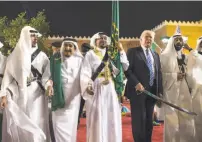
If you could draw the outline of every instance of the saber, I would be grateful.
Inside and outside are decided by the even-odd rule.
[[[49,117],[49,128],[51,140],[51,142],[56,142],[54,132],[52,118],[52,108],[51,110],[52,98],[50,97],[48,97],[48,103]]]
[[[51,142],[56,142],[55,138],[53,125],[52,114],[52,96],[50,96],[48,95],[49,91],[47,89],[45,92],[45,96],[47,96],[48,106],[48,110],[49,114],[48,112],[49,124],[49,130]],[[52,92],[53,94],[53,89]]]
[[[192,112],[186,109],[180,107],[171,103],[164,100],[157,96],[146,90],[143,90],[145,91],[141,91],[143,92],[147,95],[155,99],[156,99],[156,100],[168,105],[169,106],[174,108],[178,110],[188,114],[191,115],[196,115],[194,116],[198,115],[194,112]]]

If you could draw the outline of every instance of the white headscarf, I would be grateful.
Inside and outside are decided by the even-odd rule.
[[[195,66],[196,58],[198,58],[198,60],[202,60],[202,55],[198,53],[198,51],[202,52],[200,46],[201,41],[202,43],[202,37],[201,37],[199,38],[198,38],[197,42],[196,49],[192,50],[189,55],[188,58],[187,68],[188,70],[188,74],[190,74],[190,70],[191,72],[194,66]]]
[[[162,43],[166,46],[168,42],[169,38],[165,38],[161,39]]]
[[[167,54],[165,55],[170,54],[177,55],[174,45],[174,37],[170,37],[168,41],[165,49],[162,53],[163,54]]]
[[[199,47],[201,42],[202,42],[202,37],[201,37],[199,38],[198,38],[197,42],[196,49],[192,50],[189,55],[188,57],[187,70],[187,76],[188,82],[190,87],[193,88],[196,84],[200,84],[201,86],[202,82],[202,55],[197,52],[199,51],[201,52]]]
[[[4,46],[2,42],[0,42],[0,48],[2,48]]]
[[[173,37],[180,36],[182,36],[183,42],[186,43],[188,39],[188,37],[186,37],[181,34],[181,30],[179,25],[176,26],[175,35],[174,33]]]
[[[175,33],[172,37],[170,37],[167,43],[166,47],[161,54],[161,61],[163,64],[165,66],[161,68],[165,71],[162,72],[165,72],[170,73],[179,72],[178,64],[177,60],[177,56],[178,56],[176,49],[175,51],[174,42],[174,38],[176,38],[176,36],[181,36],[183,37],[181,38],[183,38],[183,42],[187,42],[188,38],[183,36],[182,35],[181,32],[180,28],[181,27],[177,26]],[[182,50],[181,48],[180,52]]]
[[[174,37],[170,37],[170,39],[169,39],[166,47],[161,54],[161,60],[163,64],[164,65],[166,66],[162,67],[162,69],[166,70],[162,72],[166,72],[170,73],[175,72],[177,65],[178,65],[177,60],[177,53],[174,46]]]
[[[8,57],[6,65],[6,72],[9,74],[17,81],[19,89],[19,97],[21,97],[21,102],[22,100],[21,107],[25,110],[27,99],[27,77],[30,75],[31,71],[31,55],[33,52],[33,51],[37,49],[37,45],[34,50],[32,47],[31,35],[30,30],[32,30],[36,31],[35,29],[29,26],[25,26],[21,31],[20,37],[17,43],[15,48],[11,54]],[[9,86],[11,82],[10,82],[6,79],[3,78],[2,82],[1,91],[1,96],[5,96],[6,94],[6,90]]]
[[[40,136],[43,140],[44,138],[45,141],[46,137],[43,131],[34,123],[28,118],[26,114],[27,98],[27,78],[31,72],[31,55],[34,50],[32,47],[31,39],[31,35],[30,30],[32,30],[36,31],[35,29],[29,26],[25,26],[21,31],[20,37],[17,44],[16,45],[15,49],[13,51],[8,57],[6,65],[6,71],[2,83],[0,96],[4,96],[8,94],[7,93],[6,89],[9,87],[13,88],[13,90],[17,90],[16,91],[12,93],[16,93],[19,92],[18,101],[17,103],[10,98],[10,96],[8,96],[8,105],[5,109],[9,116],[7,119],[8,124],[8,133],[12,132],[9,126],[13,123],[14,123],[14,125],[19,127],[20,129],[25,130],[31,133]],[[17,88],[14,84],[10,84],[13,82],[9,82],[8,75],[10,75],[17,81],[18,85]],[[39,33],[33,33],[39,36],[40,36]],[[36,51],[37,47],[35,47]],[[15,87],[11,87],[14,85]],[[22,121],[24,122],[19,122]]]
[[[202,41],[202,35],[199,39],[198,37],[196,48],[196,50],[202,52],[201,47],[200,49],[200,44]]]
[[[22,80],[22,76],[27,78],[29,75],[31,71],[31,54],[34,52],[32,51],[37,49],[37,45],[34,49],[32,46],[31,35],[30,30],[35,30],[35,31],[37,30],[29,26],[25,26],[21,31],[20,37],[17,44],[15,48],[11,54],[9,58],[8,63],[9,68],[11,71],[11,73],[16,80],[20,86],[25,87],[27,86],[27,80]]]
[[[74,54],[75,55],[83,58],[83,57],[79,49],[77,42],[70,40],[65,40],[64,42],[63,40],[60,51],[62,61],[64,61],[65,58],[63,54],[64,50],[64,44],[67,43],[72,43],[75,47],[76,48]]]
[[[90,42],[90,46],[95,48],[96,47],[96,43],[95,43],[97,38],[98,40],[100,38],[100,34],[104,32],[99,32],[95,34],[94,34],[91,39]],[[107,45],[110,45],[111,44],[111,40],[109,36],[108,38],[108,36],[104,34],[107,38]]]

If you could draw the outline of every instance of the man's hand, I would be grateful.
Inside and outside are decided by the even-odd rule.
[[[116,42],[115,45],[119,51],[123,51],[124,49],[123,50],[123,46],[120,42]]]
[[[178,81],[182,81],[185,76],[185,73],[178,73],[177,75],[177,79]]]
[[[46,95],[50,97],[51,96],[53,96],[53,87],[52,86],[48,86],[47,90],[46,91]]]
[[[145,90],[145,88],[143,87],[141,83],[138,83],[135,87],[136,91],[140,91],[141,92]]]
[[[1,102],[0,105],[1,109],[5,109],[3,108],[7,107],[7,97],[5,96],[1,98]]]
[[[186,42],[183,46],[183,48],[188,50],[191,51],[192,49]]]
[[[52,80],[48,80],[48,82],[49,82],[52,87],[53,85],[53,81]]]
[[[88,84],[88,86],[86,90],[89,95],[94,95],[93,87],[92,86],[92,82],[91,80]]]

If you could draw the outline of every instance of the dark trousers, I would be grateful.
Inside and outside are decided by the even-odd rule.
[[[151,142],[153,126],[153,114],[154,106],[156,101],[152,98],[143,93],[142,93],[137,96],[132,96],[130,99],[131,110],[132,124],[132,129],[133,137],[135,142]],[[152,93],[156,94],[156,87],[151,87],[146,89]],[[135,93],[134,95],[136,95]]]
[[[80,118],[83,111],[83,108],[85,104],[85,100],[81,97],[80,107],[78,119],[78,126],[80,123]]]

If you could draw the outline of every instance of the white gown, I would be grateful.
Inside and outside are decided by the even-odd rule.
[[[6,61],[7,57],[3,55],[2,54],[0,51],[0,68],[1,66],[0,71],[0,87],[2,82],[3,77],[6,64]],[[4,111],[0,110],[0,116],[1,122],[3,119],[3,112]],[[3,129],[1,127],[0,130],[1,130]],[[1,133],[2,136],[2,131],[1,131],[0,131]],[[2,123],[3,125],[3,122]]]
[[[201,142],[202,140],[202,134],[201,136],[202,128],[202,55],[198,54],[196,50],[195,50],[191,52],[188,58],[188,67],[187,65],[188,73],[187,73],[189,85],[191,89],[192,103],[193,111],[197,113],[197,116],[194,117],[195,127],[195,138],[194,142]]]
[[[105,85],[102,85],[102,83],[105,79],[102,77],[97,77],[93,84],[94,95],[92,96],[86,93],[85,91],[92,75],[100,64],[102,60],[98,57],[92,49],[91,51],[87,52],[81,69],[81,85],[83,98],[86,100],[86,110],[87,132],[87,138],[86,142],[122,142],[122,129],[121,112],[120,105],[118,99],[112,79],[109,79],[109,84]],[[124,70],[126,70],[127,69],[129,64],[126,56],[125,52],[121,54],[121,60]],[[102,56],[104,56],[106,51],[105,49],[97,49],[101,52]]]
[[[2,142],[50,142],[49,130],[48,107],[48,100],[46,96],[45,97],[45,92],[42,91],[40,87],[36,81],[32,82],[30,86],[28,86],[27,97],[26,109],[26,113],[24,113],[20,107],[19,100],[19,91],[17,86],[16,81],[14,81],[12,76],[6,71],[10,69],[6,69],[5,71],[4,82],[13,82],[7,87],[11,90],[12,94],[12,100],[9,95],[8,98],[9,101],[8,104],[8,108],[5,109],[4,114],[3,125],[3,138]],[[45,53],[41,52],[40,52],[37,57],[36,57],[32,63],[32,64],[42,75],[42,84],[46,89],[47,82],[50,78],[50,65],[49,60]],[[19,121],[19,125],[16,124],[11,121]],[[34,77],[32,73],[30,73],[30,77]],[[12,136],[9,135],[9,131],[11,131],[12,135]],[[27,127],[28,131],[29,129],[29,132],[25,131]],[[15,113],[15,111],[19,112],[20,113]],[[9,91],[8,93],[10,95],[11,95]],[[12,126],[7,126],[10,125]],[[21,125],[23,126],[18,126]]]
[[[83,58],[79,56],[73,55],[71,57],[64,59],[66,60],[62,63],[61,74],[62,76],[63,90],[65,98],[65,107],[52,112],[53,124],[54,131],[56,142],[76,142],[77,132],[78,117],[79,113],[80,103],[81,98],[80,79],[80,69],[82,62]]]
[[[0,68],[1,66],[0,70],[0,74],[2,74],[3,76],[5,68],[6,64],[6,59],[7,57],[3,55],[2,54],[1,52],[0,55]],[[2,81],[2,77],[0,77],[0,85]]]
[[[192,111],[191,96],[189,91],[187,82],[186,82],[185,78],[181,81],[177,81],[177,73],[180,72],[178,65],[177,59],[177,55],[178,56],[173,44],[173,38],[172,36],[169,40],[166,48],[161,55],[161,62],[163,82],[163,88],[165,100],[183,108],[187,109],[191,111]],[[194,131],[194,125],[193,116],[187,114],[179,111],[169,106],[165,105],[164,106],[164,111],[165,115],[164,124],[164,142],[191,142],[193,141]]]

